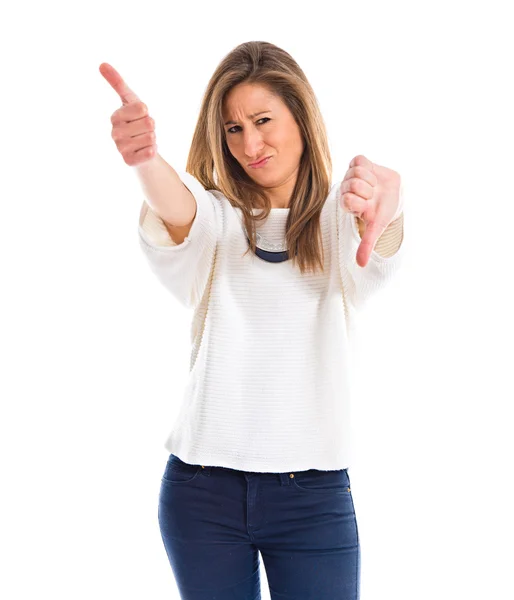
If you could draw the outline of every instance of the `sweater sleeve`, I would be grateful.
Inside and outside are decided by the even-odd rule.
[[[366,265],[362,268],[358,265],[356,259],[357,251],[361,241],[357,218],[352,214],[342,209],[338,195],[336,202],[339,265],[343,288],[348,299],[356,309],[361,308],[375,291],[385,286],[399,268],[403,259],[404,251],[403,237],[404,215],[403,210],[398,218],[389,225],[377,241]]]
[[[167,290],[186,308],[195,308],[201,300],[211,276],[218,241],[221,235],[222,213],[222,204],[214,194],[204,189],[197,179],[185,171],[177,170],[178,175],[194,197],[196,204],[196,213],[189,234],[182,243],[177,244],[172,240],[162,219],[156,214],[145,200],[141,207],[138,230],[140,246],[151,270]]]

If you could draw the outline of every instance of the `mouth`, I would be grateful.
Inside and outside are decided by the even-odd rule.
[[[252,163],[251,162],[248,166],[252,168],[258,168],[264,166],[268,162],[271,157],[272,156],[269,156],[265,157],[259,161]]]

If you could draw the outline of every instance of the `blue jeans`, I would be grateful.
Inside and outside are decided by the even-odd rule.
[[[272,600],[359,600],[360,576],[360,547],[356,518],[347,469],[326,471],[312,469],[290,473],[256,473],[221,467],[185,463],[174,454],[170,454],[162,478],[159,496],[158,517],[161,535],[180,595],[182,600],[260,600],[259,551],[263,561]]]

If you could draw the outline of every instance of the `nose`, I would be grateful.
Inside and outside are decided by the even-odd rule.
[[[246,131],[244,134],[244,147],[245,153],[249,160],[249,162],[258,158],[262,154],[262,150],[264,146],[262,136],[258,130],[255,129],[250,131]]]

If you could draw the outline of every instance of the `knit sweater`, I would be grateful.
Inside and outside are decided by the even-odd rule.
[[[187,383],[182,391],[179,414],[164,444],[165,448],[187,463],[225,467],[252,472],[283,472],[312,469],[327,470],[348,468],[352,464],[353,436],[351,401],[351,343],[355,314],[375,291],[387,284],[398,268],[403,255],[403,214],[387,228],[378,241],[365,267],[357,266],[356,255],[360,240],[358,220],[339,205],[341,181],[333,185],[322,208],[320,222],[325,256],[325,273],[304,274],[288,260],[277,263],[266,262],[250,251],[243,257],[248,245],[241,212],[219,190],[205,190],[198,180],[186,171],[175,170],[196,201],[196,214],[188,235],[180,245],[173,242],[163,221],[144,200],[139,217],[139,243],[150,268],[178,304],[192,310],[190,367]],[[289,208],[272,208],[267,220],[256,223],[257,231],[270,243],[283,243]]]

